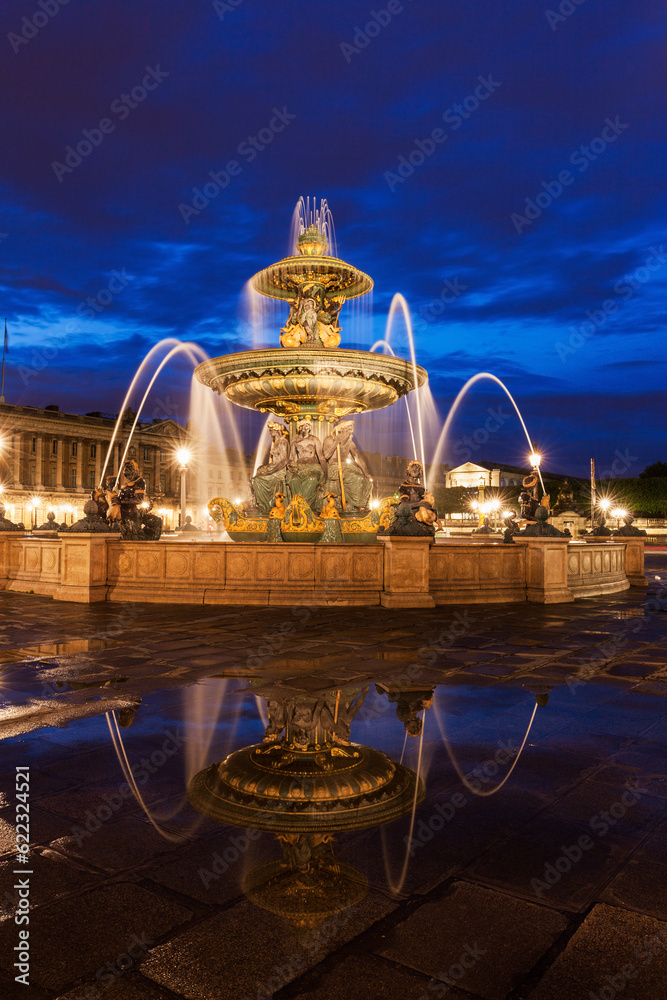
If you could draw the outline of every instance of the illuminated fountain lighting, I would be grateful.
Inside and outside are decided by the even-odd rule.
[[[440,463],[451,425],[461,403],[471,388],[479,381],[485,379],[493,381],[505,392],[517,415],[531,451],[531,457],[541,457],[533,454],[533,443],[517,404],[507,387],[497,376],[487,372],[480,372],[470,378],[458,393],[448,413],[442,428],[435,450],[431,467],[431,473],[428,483],[429,489],[434,485],[432,479],[438,464]],[[540,469],[538,464],[535,468],[541,484],[543,493],[546,492]]]
[[[428,382],[425,370],[417,366],[407,304],[399,295],[390,309],[390,324],[399,308],[407,317],[411,347],[411,361],[376,353],[339,347],[341,338],[338,315],[344,303],[365,296],[373,288],[372,278],[331,254],[328,242],[331,232],[330,212],[325,202],[316,212],[306,201],[295,215],[295,230],[298,252],[260,271],[251,280],[252,289],[264,297],[285,302],[291,307],[280,337],[280,348],[240,352],[201,362],[194,373],[201,383],[239,407],[284,419],[291,442],[295,439],[297,424],[309,419],[313,433],[322,443],[342,417],[382,410]],[[238,496],[232,503],[223,496],[210,500],[209,509],[215,519],[223,519],[232,539],[243,535],[243,540],[263,540],[268,531],[266,514],[235,509],[244,501]],[[340,528],[353,541],[374,540],[380,522],[354,525],[348,520]],[[315,519],[315,527],[294,528],[294,532],[303,531],[303,541],[317,540],[325,527]],[[262,464],[268,440],[266,421],[258,446],[254,472]],[[420,410],[418,404],[421,455],[425,458]]]

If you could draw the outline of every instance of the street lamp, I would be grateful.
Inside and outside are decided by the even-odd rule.
[[[180,504],[179,527],[183,528],[185,521],[186,489],[186,482],[187,464],[190,460],[191,454],[187,448],[179,448],[176,453],[176,457],[179,463],[180,473]]]
[[[620,508],[616,508],[611,511],[611,515],[617,519],[617,530],[620,529],[620,522],[622,518],[626,517],[627,513],[625,509]]]
[[[478,508],[480,512],[479,521],[479,527],[483,526],[484,522],[484,513],[485,481],[483,477],[480,477],[478,484]]]
[[[33,529],[37,528],[36,527],[36,512],[38,507],[40,503],[39,499],[35,497],[30,502],[33,509]]]

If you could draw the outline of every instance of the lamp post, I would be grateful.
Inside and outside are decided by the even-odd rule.
[[[611,511],[611,515],[617,519],[617,523],[616,527],[619,531],[621,519],[627,515],[627,510],[620,508],[616,508]]]
[[[605,517],[609,511],[611,506],[611,500],[607,498],[604,498],[600,500],[598,505],[602,513],[602,516]],[[593,520],[592,529],[596,528],[595,527],[595,517]]]
[[[187,448],[181,448],[176,452],[176,456],[179,463],[180,475],[180,503],[179,526],[182,529],[185,523],[186,487],[186,482],[187,464],[191,457],[190,452]]]
[[[538,451],[535,442],[533,442],[533,451],[529,457],[529,461],[531,464],[531,468],[536,478],[536,481],[532,488],[532,492],[535,499],[538,499],[538,492],[539,470],[541,462],[541,455]]]
[[[33,531],[36,527],[36,512],[40,502],[38,498],[34,498],[31,500],[31,504],[33,512]]]
[[[485,485],[485,481],[483,477],[480,477],[478,484],[478,498],[479,520],[478,527],[482,527],[484,523],[485,512],[484,509]]]

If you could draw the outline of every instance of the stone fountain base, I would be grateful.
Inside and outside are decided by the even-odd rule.
[[[558,603],[623,591],[631,586],[644,586],[644,539],[632,537],[584,544],[563,538],[522,538],[513,545],[455,539],[429,546],[429,538],[387,537],[372,543],[264,543],[179,539],[133,542],[120,540],[117,535],[59,534],[50,539],[7,533],[0,535],[0,589],[51,596],[56,600],[80,602],[113,601],[237,605],[382,606],[390,608],[521,602]]]

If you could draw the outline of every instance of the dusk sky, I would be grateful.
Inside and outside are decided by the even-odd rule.
[[[367,348],[381,336],[393,293],[403,292],[415,317],[417,361],[425,367],[441,419],[466,379],[487,370],[506,382],[552,469],[585,476],[589,458],[608,471],[619,453],[627,458],[615,470],[634,477],[650,462],[665,459],[667,232],[665,107],[667,90],[667,10],[661,0],[474,0],[457,4],[423,0],[286,4],[257,0],[68,0],[4,0],[0,91],[4,114],[0,190],[0,281],[10,337],[5,395],[10,403],[116,413],[138,363],[151,346],[167,335],[197,342],[212,356],[254,346],[242,293],[250,275],[287,254],[292,211],[299,196],[326,197],[334,215],[339,255],[374,277],[373,311],[362,326],[342,312],[343,344]],[[148,411],[186,419],[190,368],[182,363],[167,370]],[[517,420],[510,419],[471,458],[525,462],[526,448]],[[474,388],[457,421],[452,442],[484,426],[488,408],[504,405],[501,390]],[[407,355],[405,336],[397,329],[393,346]],[[464,456],[451,448],[444,457],[456,465]]]

